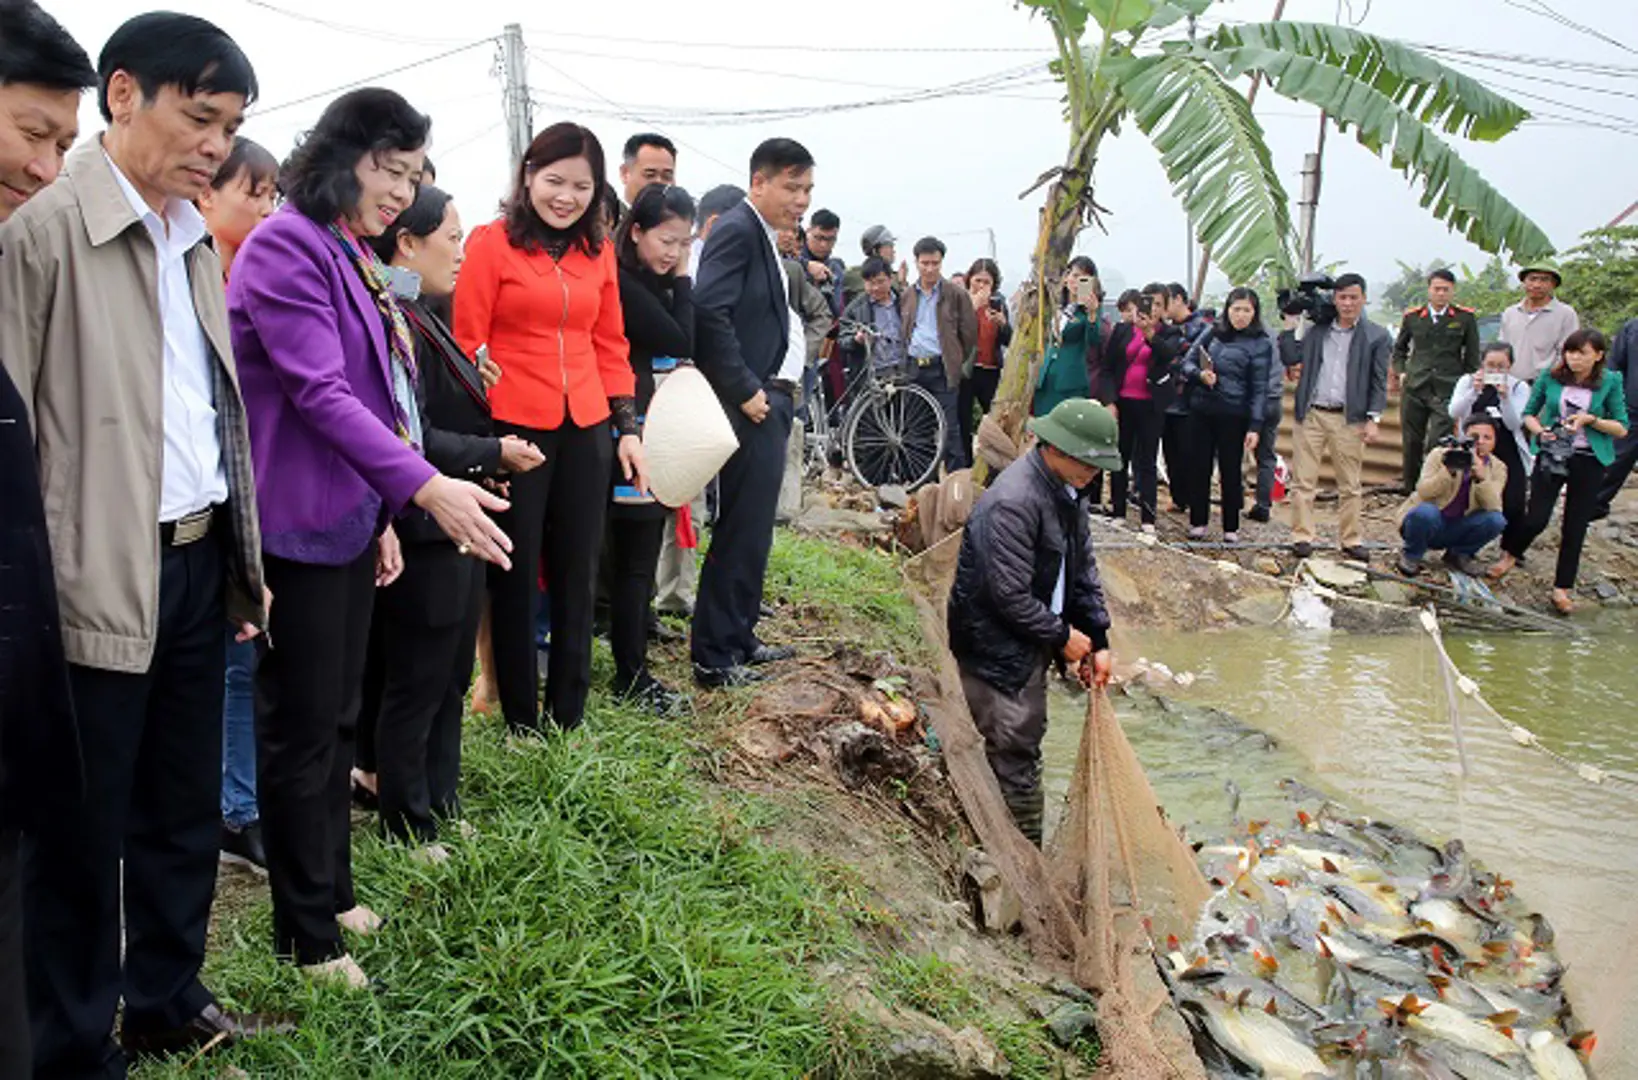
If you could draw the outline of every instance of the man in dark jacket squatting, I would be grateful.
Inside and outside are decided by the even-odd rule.
[[[1101,471],[1121,468],[1116,420],[1103,405],[1079,398],[1063,401],[1048,414],[1029,423],[1040,444],[1006,469],[979,500],[965,531],[947,611],[950,648],[957,661],[965,696],[1006,802],[1020,830],[1039,847],[1042,843],[1044,799],[1041,783],[1041,745],[1047,721],[1046,675],[1049,662],[1068,667],[1085,686],[1103,686],[1110,676],[1109,619],[1097,571],[1082,492]]]

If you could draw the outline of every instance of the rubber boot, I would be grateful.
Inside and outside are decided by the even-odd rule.
[[[1028,792],[1009,792],[1004,794],[1004,799],[1017,826],[1027,839],[1040,849],[1043,845],[1045,792],[1038,787]]]

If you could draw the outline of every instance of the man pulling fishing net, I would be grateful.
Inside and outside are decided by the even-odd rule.
[[[1006,468],[978,502],[965,530],[947,608],[948,643],[958,665],[963,690],[1006,804],[1021,832],[1038,847],[1042,844],[1045,795],[1041,782],[1041,746],[1047,722],[1046,676],[1049,663],[1074,672],[1084,686],[1104,686],[1110,677],[1109,618],[1095,561],[1083,492],[1101,470],[1121,469],[1116,418],[1102,405],[1083,399],[1068,399],[1028,425],[1039,441],[1036,448]]]

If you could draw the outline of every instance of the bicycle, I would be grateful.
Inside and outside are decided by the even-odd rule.
[[[864,336],[864,362],[834,403],[827,408],[819,400],[811,403],[805,449],[810,470],[845,464],[861,484],[873,488],[894,484],[912,489],[930,480],[938,466],[946,432],[946,420],[937,398],[895,365],[880,367],[874,362],[874,347],[879,330],[850,320],[839,322],[838,335]]]

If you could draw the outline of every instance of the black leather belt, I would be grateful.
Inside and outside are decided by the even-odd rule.
[[[1337,413],[1341,413],[1345,411],[1346,406],[1342,405],[1323,405],[1315,403],[1310,406],[1312,409],[1325,412]]]
[[[184,516],[173,521],[160,523],[160,540],[163,547],[180,547],[193,544],[209,535],[218,507],[211,506]]]
[[[767,386],[769,390],[776,391],[794,397],[797,389],[797,385],[794,381],[785,379],[776,378],[768,381]]]

